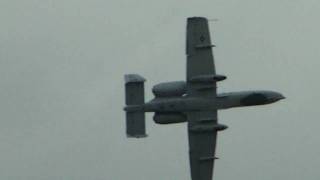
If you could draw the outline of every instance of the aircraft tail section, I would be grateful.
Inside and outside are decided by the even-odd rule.
[[[142,76],[135,74],[127,74],[129,75],[125,75],[125,92],[126,96],[125,97],[127,106],[123,109],[126,111],[126,129],[127,137],[133,137],[137,138],[146,137],[145,122],[145,112],[143,111],[144,97],[144,84],[145,80]]]

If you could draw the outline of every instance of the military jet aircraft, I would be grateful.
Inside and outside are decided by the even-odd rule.
[[[154,122],[160,124],[167,124],[188,122],[189,149],[191,176],[192,180],[211,180],[212,178],[215,155],[215,151],[217,132],[226,129],[228,126],[218,123],[217,111],[228,108],[270,104],[285,98],[283,95],[277,92],[271,91],[249,91],[224,93],[216,94],[217,82],[225,80],[226,76],[216,74],[212,49],[215,45],[211,44],[208,21],[205,17],[192,17],[187,19],[187,39],[186,44],[187,66],[186,81],[166,82],[154,86],[152,90],[155,98],[145,103],[144,98],[144,84],[145,80],[142,76],[135,74],[131,74],[125,75],[126,105],[124,109],[126,112],[126,132],[128,137],[146,137],[145,124],[145,112],[154,112]]]

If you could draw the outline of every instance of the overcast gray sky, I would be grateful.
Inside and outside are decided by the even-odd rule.
[[[146,86],[146,99],[153,98],[150,89],[155,83],[172,80],[180,80],[185,78],[185,32],[186,18],[190,16],[203,16],[220,20],[210,24],[213,42],[218,46],[214,49],[217,71],[228,76],[228,80],[219,84],[219,92],[253,89],[268,89],[282,92],[288,99],[272,105],[223,111],[218,115],[221,122],[228,125],[229,129],[219,134],[217,156],[221,158],[216,163],[214,178],[220,180],[275,180],[279,179],[302,180],[318,180],[320,176],[319,105],[320,88],[318,76],[320,63],[319,34],[320,30],[319,19],[320,0],[270,0],[266,1],[246,0],[155,1],[145,0],[30,0],[26,1],[10,0],[0,0],[0,179],[17,180],[85,180],[89,179],[104,180],[169,180],[190,179],[188,157],[186,124],[163,126],[153,124],[151,113],[147,118],[147,129],[149,137],[145,139],[127,139],[125,135],[124,99],[123,74],[128,73],[139,73],[148,79]]]

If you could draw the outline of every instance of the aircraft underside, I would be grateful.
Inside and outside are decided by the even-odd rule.
[[[154,121],[158,124],[167,124],[187,122],[188,126],[189,152],[191,176],[192,180],[212,180],[215,156],[215,152],[217,132],[224,130],[228,127],[218,123],[218,110],[240,107],[270,104],[285,98],[282,94],[272,91],[247,91],[224,93],[217,94],[217,83],[226,79],[226,76],[216,74],[212,48],[216,46],[211,43],[209,28],[207,19],[202,17],[192,17],[187,19],[186,63],[187,65],[186,81],[178,81],[161,83],[154,86],[152,90],[155,98],[145,103],[144,94],[144,84],[145,80],[142,76],[135,74],[129,74],[125,76],[125,91],[126,106],[124,109],[126,112],[126,132],[128,137],[133,137],[137,138],[146,137],[145,120],[145,112],[154,112]]]

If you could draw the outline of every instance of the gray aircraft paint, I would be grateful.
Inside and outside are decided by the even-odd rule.
[[[126,112],[126,120],[127,136],[139,138],[146,137],[145,122],[144,112],[154,112],[154,121],[159,124],[170,124],[188,122],[189,150],[191,176],[192,180],[212,180],[215,155],[216,140],[218,131],[225,130],[228,126],[218,123],[218,110],[240,107],[270,104],[285,98],[282,94],[272,91],[252,91],[236,92],[217,94],[217,82],[225,80],[226,76],[216,74],[213,56],[211,48],[216,46],[211,44],[210,33],[207,19],[202,17],[192,17],[187,19],[186,61],[187,65],[187,82],[180,81],[163,83],[155,85],[152,90],[155,96],[151,101],[144,103],[144,85],[145,79],[139,75],[135,74],[125,75],[125,86],[126,106],[124,109]]]
[[[218,92],[237,91],[248,89],[273,89],[286,95],[286,100],[266,107],[238,108],[223,111],[218,115],[221,123],[229,125],[228,130],[222,132],[218,139],[217,155],[220,159],[216,164],[214,178],[219,180],[248,179],[268,180],[272,179],[309,180],[318,180],[320,176],[319,165],[320,159],[318,103],[320,88],[318,83],[320,60],[318,50],[320,26],[318,22],[320,1],[283,1],[274,0],[264,1],[245,0],[239,1],[215,1],[209,0],[181,2],[172,0],[152,1],[143,0],[137,1],[128,0],[88,1],[77,0],[57,1],[29,1],[2,0],[0,4],[1,12],[0,45],[0,108],[0,179],[63,180],[75,179],[80,180],[94,179],[103,180],[146,180],[189,179],[188,154],[184,153],[187,145],[186,123],[164,126],[153,124],[152,115],[147,113],[146,122],[149,138],[142,141],[127,139],[124,132],[124,122],[125,116],[122,109],[124,100],[123,74],[137,72],[148,78],[146,85],[146,101],[153,98],[151,88],[156,83],[169,80],[185,80],[185,28],[185,18],[191,16],[205,16],[219,21],[210,22],[213,41],[217,46],[214,50],[217,72],[228,76],[228,80],[219,84]]]

